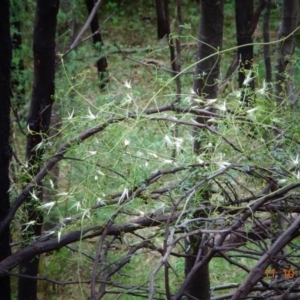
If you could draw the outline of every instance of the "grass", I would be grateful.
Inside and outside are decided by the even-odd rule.
[[[156,121],[146,118],[131,119],[109,127],[103,132],[68,152],[68,158],[61,162],[57,192],[52,199],[56,205],[47,217],[60,220],[66,217],[81,214],[89,217],[80,219],[62,230],[62,234],[82,227],[104,224],[119,207],[120,197],[111,195],[129,190],[139,185],[151,174],[160,169],[166,169],[200,161],[209,162],[209,166],[193,172],[188,170],[176,175],[169,175],[150,187],[143,195],[127,203],[116,222],[121,223],[154,211],[163,206],[172,207],[172,200],[189,188],[196,182],[218,170],[223,162],[245,162],[245,168],[253,163],[265,168],[275,162],[277,158],[265,159],[274,140],[268,141],[270,130],[276,116],[275,106],[265,104],[265,95],[257,96],[257,111],[251,115],[260,134],[259,139],[248,142],[252,123],[246,123],[239,117],[240,107],[236,93],[236,85],[234,81],[222,99],[218,99],[216,105],[225,105],[234,113],[224,112],[224,120],[216,121],[216,128],[243,150],[242,154],[236,152],[219,136],[203,133],[204,146],[207,150],[197,157],[193,153],[192,147],[193,137],[190,129],[182,126],[178,128],[180,141],[174,138],[174,126],[165,121]],[[143,61],[155,60],[170,70],[168,40],[156,41],[155,12],[152,1],[140,1],[136,2],[136,17],[132,19],[132,7],[121,2],[120,6],[109,0],[101,12],[101,21],[114,14],[103,26],[104,51],[108,56],[110,82],[105,91],[99,91],[94,63],[100,55],[90,44],[82,45],[68,56],[57,69],[56,100],[60,107],[62,122],[60,133],[47,141],[45,159],[52,156],[58,144],[93,126],[97,126],[113,116],[123,116],[130,110],[138,110],[170,103],[175,97],[175,82],[168,73],[163,72],[153,65],[144,67]],[[73,245],[73,250],[64,248],[41,257],[40,275],[62,282],[79,281],[89,281],[93,262],[88,256],[95,257],[98,239],[90,239]],[[135,291],[134,286],[148,286],[149,276],[162,257],[155,251],[144,248],[131,257],[131,261],[112,277],[112,281],[127,286],[125,290],[119,287],[109,288],[121,294],[107,294],[103,299],[142,299],[128,294]],[[90,293],[90,283],[61,286],[42,280],[39,286],[39,299],[87,299]],[[243,281],[247,274],[221,258],[214,258],[210,264],[211,287]],[[184,23],[190,24],[183,29],[182,43],[197,42],[198,18],[199,13],[195,3],[184,0]],[[131,247],[141,240],[138,236],[128,234],[121,237],[122,243],[115,241],[111,246],[106,263],[115,266]],[[242,188],[243,183],[258,189],[263,185],[260,180],[253,180],[237,171],[230,171],[231,178],[219,176],[220,182],[227,181],[245,198],[250,192]],[[224,50],[235,46],[234,9],[232,3],[226,3],[225,10]],[[174,293],[184,279],[184,258],[170,257],[170,285]],[[158,188],[165,187],[183,177],[188,177],[188,181],[177,185],[171,197],[166,196],[156,201],[150,198],[150,193]],[[139,234],[148,237],[155,246],[162,247],[164,231],[159,227],[140,230]],[[195,44],[182,49],[183,70],[195,63]],[[182,76],[183,97],[182,105],[187,105],[191,95],[192,75]],[[224,74],[234,55],[234,51],[222,54],[222,74]],[[258,86],[262,85],[263,61],[260,56],[256,64]],[[251,269],[256,261],[249,258],[232,257],[235,261]],[[163,269],[156,276],[156,290],[165,290]],[[18,136],[15,143],[18,156],[23,157],[23,139]],[[124,58],[121,53],[108,54],[119,48],[136,51],[127,55],[132,59]],[[103,201],[108,205],[96,211],[89,209],[98,201]],[[221,193],[217,193],[211,198],[222,206],[225,200]],[[178,144],[176,161],[172,162],[171,151]],[[193,200],[196,207],[203,200],[200,192]],[[295,149],[293,144],[283,158],[287,160]],[[14,187],[16,192],[22,190],[23,182],[17,182]],[[175,17],[175,7],[170,10],[173,25]],[[272,36],[274,39],[277,24],[272,24]],[[182,119],[184,115],[172,113],[171,117]],[[246,245],[243,249],[258,250],[252,245]],[[82,23],[87,16],[78,14]],[[182,253],[182,247],[176,246],[175,251]],[[233,251],[229,251],[228,256],[238,255]],[[47,178],[47,186],[51,186],[51,178]],[[261,53],[261,47],[256,47],[256,53]],[[293,137],[298,138],[299,133],[295,130]],[[262,35],[259,27],[256,37]],[[17,127],[15,123],[12,131],[17,132]],[[22,223],[21,215],[18,223]]]

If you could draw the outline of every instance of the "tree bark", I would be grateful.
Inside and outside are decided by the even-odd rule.
[[[266,83],[271,83],[272,81],[272,69],[271,62],[270,49],[269,40],[270,42],[269,25],[270,13],[272,5],[272,0],[266,0],[265,10],[263,22],[263,39],[264,43],[266,43],[263,48],[264,48],[264,52],[265,68],[266,72],[265,79]]]
[[[292,77],[291,76],[293,72],[293,68],[291,64],[291,58],[294,52],[294,45],[295,39],[294,34],[286,39],[277,43],[276,49],[277,59],[275,69],[276,69],[275,84],[275,90],[276,100],[277,104],[281,104],[284,99],[288,98],[292,103],[293,101],[294,82],[287,79]],[[297,23],[299,0],[283,0],[282,13],[282,17],[278,33],[278,40],[288,36],[297,28]]]
[[[200,23],[196,56],[197,64],[194,73],[195,75],[193,87],[195,93],[199,96],[209,99],[217,98],[217,81],[220,71],[220,57],[218,54],[222,47],[223,29],[223,21],[224,17],[223,12],[224,4],[224,0],[200,0]],[[210,290],[209,265],[205,264],[202,268],[198,269],[192,278],[186,290],[187,300],[195,299],[204,300],[210,300]],[[190,257],[186,258],[185,263],[185,276],[187,277],[193,268],[202,258],[206,253],[207,249],[204,245],[203,240],[204,236],[191,236],[187,241]],[[201,141],[197,136],[200,130],[195,130],[194,153],[199,154],[201,146]],[[202,192],[203,200],[208,200],[210,196],[209,189]],[[195,122],[205,123],[208,121],[203,117],[197,117]],[[198,224],[198,226],[204,226],[204,224]]]
[[[9,142],[10,130],[10,95],[11,97],[10,85],[11,65],[12,49],[10,33],[10,25],[9,21],[10,9],[10,4],[9,0],[0,0],[0,81],[0,224],[8,212],[10,207],[9,196],[10,181],[9,178],[9,162],[11,158],[11,150]],[[10,230],[8,225],[0,236],[0,262],[11,254],[10,241]],[[6,276],[0,279],[0,297],[4,300],[11,300],[10,277]]]
[[[34,176],[41,164],[43,152],[43,146],[37,147],[48,135],[51,116],[51,110],[54,99],[55,54],[55,47],[56,19],[59,6],[59,0],[37,0],[34,28],[33,46],[34,60],[34,80],[33,89],[28,120],[28,127],[30,132],[27,138],[26,155],[26,159],[28,162],[30,176]],[[25,206],[25,211],[27,215],[26,223],[33,222],[30,226],[23,226],[22,231],[23,237],[27,240],[31,240],[41,235],[43,216],[36,208],[42,200],[42,190],[41,185],[36,193],[39,199],[37,200],[32,197],[27,199]],[[18,295],[18,300],[33,300],[37,299],[37,281],[20,276],[19,280]],[[27,260],[21,263],[19,267],[19,271],[20,275],[38,276],[39,256],[35,256],[33,259]]]
[[[216,0],[212,1],[204,0],[200,2],[200,23],[196,56],[197,64],[194,72],[195,76],[193,85],[193,89],[196,94],[207,99],[214,99],[217,95],[217,84],[216,80],[218,79],[220,71],[220,55],[216,54],[221,50],[222,45],[223,31],[223,18],[224,20],[223,9],[224,1],[218,1]],[[194,146],[194,152],[197,153],[200,151],[200,141],[196,139]],[[197,117],[196,121],[201,123],[206,121],[201,117]]]
[[[163,0],[155,0],[156,7],[157,23],[157,29],[158,39],[162,39],[163,38],[167,35],[169,35],[169,25],[167,20],[166,19],[164,5],[165,7],[165,3],[163,3]]]
[[[96,13],[90,24],[91,31],[93,35],[93,40],[94,46],[97,51],[98,54],[101,54],[101,50],[103,43],[101,35],[100,30],[97,14]],[[107,61],[106,57],[102,56],[96,62],[98,74],[100,82],[100,89],[104,89],[108,81],[107,75],[106,73],[107,65]],[[91,14],[95,4],[95,0],[86,0],[86,4],[87,8],[89,14]],[[97,32],[97,34],[93,33]]]
[[[243,89],[241,98],[241,102],[246,105],[249,105],[251,101],[251,91],[254,90],[253,71],[252,73],[253,61],[253,47],[252,30],[252,26],[251,26],[254,14],[254,7],[253,0],[247,0],[243,1],[237,0],[235,1],[236,15],[236,26],[237,42],[237,46],[242,46],[248,44],[252,44],[250,45],[238,48],[238,57],[239,63],[238,78],[238,82],[239,88]]]
[[[253,41],[252,36],[257,26],[261,13],[265,7],[266,3],[266,0],[259,0],[259,3],[254,13],[254,5],[253,0],[247,0],[243,2],[238,0],[235,1],[236,9],[236,22],[237,44],[239,46],[238,51],[239,68],[238,79],[239,86],[242,90],[241,99],[242,104],[247,106],[250,105],[253,100],[254,96],[253,92],[254,88],[253,73]]]
[[[210,300],[210,286],[209,265],[207,264],[202,268],[198,269],[192,278],[186,290],[187,299],[192,300],[195,298],[199,300]],[[187,245],[191,249],[187,252],[190,256],[185,259],[185,276],[186,278],[193,268],[195,264],[199,262],[203,256],[207,254],[208,247],[201,245],[203,238],[202,236],[191,236],[188,241]],[[201,251],[199,259],[197,259],[198,255],[200,250]]]

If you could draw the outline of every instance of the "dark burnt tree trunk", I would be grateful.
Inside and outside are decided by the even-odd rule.
[[[253,0],[243,0],[245,1],[235,0],[236,16],[236,27],[237,45],[240,46],[250,44],[250,45],[238,48],[238,57],[239,63],[238,78],[238,82],[239,88],[243,89],[241,100],[244,105],[249,105],[251,101],[252,90],[254,90],[254,81],[248,78],[253,78],[252,70],[253,64],[253,54],[252,23],[254,12],[254,5]],[[246,77],[250,80],[245,81]]]
[[[10,9],[9,0],[0,0],[0,81],[0,223],[7,213],[10,207],[9,196],[10,181],[9,178],[9,163],[11,156],[11,150],[9,142],[10,128],[10,97],[11,93],[10,88],[10,82],[11,62],[12,50],[10,32],[10,25],[9,21]],[[10,243],[10,230],[8,226],[0,236],[0,262],[11,254]],[[4,300],[11,300],[10,280],[9,276],[0,277],[0,298]]]
[[[271,83],[272,81],[272,71],[271,60],[270,49],[269,40],[270,42],[269,25],[270,13],[272,5],[272,0],[264,0],[266,1],[264,17],[263,22],[263,39],[264,43],[266,43],[264,46],[264,57],[266,73],[265,78],[266,83]]]
[[[61,14],[67,16],[62,19],[65,21],[57,23],[56,34],[57,37],[56,42],[56,47],[55,47],[57,56],[56,59],[59,59],[60,55],[64,53],[69,49],[72,42],[72,30],[69,30],[74,26],[73,22],[76,22],[76,18],[70,18],[72,10],[71,0],[63,0],[65,1],[60,1],[60,5],[59,9]],[[51,170],[48,175],[52,182],[51,183],[47,180],[44,184],[43,188],[43,202],[48,203],[52,201],[55,194],[58,189],[59,175],[59,167],[57,163]],[[51,111],[51,118],[49,136],[51,138],[60,136],[60,132],[62,123],[61,116],[61,104],[59,100],[53,103]],[[43,221],[43,232],[50,230],[57,224],[58,220],[54,213],[51,210]],[[39,284],[39,291],[44,292],[46,287],[52,283],[45,281],[41,281]],[[58,62],[56,65],[56,73],[60,68],[61,66]],[[65,57],[63,62],[68,63],[68,57]],[[40,267],[39,271],[42,273],[43,271]]]
[[[292,78],[293,69],[291,63],[291,58],[294,52],[294,45],[295,39],[294,34],[286,39],[277,43],[276,52],[277,56],[276,63],[275,88],[276,100],[278,104],[281,104],[283,100],[288,98],[292,105],[295,99],[293,99],[294,85],[288,78]],[[278,40],[279,40],[290,35],[292,31],[296,29],[297,25],[298,10],[299,2],[298,0],[283,0],[282,13],[282,17],[278,33]]]
[[[169,44],[170,55],[171,63],[173,74],[175,74],[178,72],[176,64],[175,43],[170,34],[170,30],[169,9],[169,0],[156,0],[157,19],[158,21],[157,25],[158,27],[158,38],[162,38],[166,36],[168,38]]]
[[[217,95],[217,80],[219,79],[220,67],[220,57],[217,53],[222,48],[223,26],[223,9],[224,1],[218,1],[216,0],[212,1],[204,0],[200,2],[200,23],[196,56],[197,64],[194,71],[195,75],[193,89],[196,94],[207,99],[214,99]],[[196,138],[194,145],[194,152],[199,154],[201,141]],[[199,117],[195,120],[201,123],[205,122],[205,118]],[[208,59],[204,59],[211,55],[213,55]]]
[[[217,52],[222,49],[223,27],[223,21],[224,17],[223,12],[224,4],[224,0],[200,0],[200,22],[196,57],[197,63],[195,70],[193,89],[196,94],[206,99],[212,99],[217,97],[217,81],[220,71],[220,56]],[[210,289],[209,268],[208,264],[197,270],[189,284],[186,291],[187,299],[193,299],[206,300],[210,299]],[[198,236],[191,236],[187,241],[190,256],[185,261],[185,274],[186,278],[193,268],[203,257],[207,251],[204,236],[200,235]],[[197,136],[200,130],[195,130],[194,152],[197,154],[201,152],[201,141]],[[204,201],[209,199],[209,186],[201,195]],[[202,117],[197,117],[195,121],[202,123],[207,123],[206,119]],[[197,227],[205,226],[205,224],[197,224]],[[208,59],[204,59],[210,56]]]
[[[93,19],[90,24],[92,34],[94,34],[93,37],[93,42],[98,54],[98,55],[102,55],[101,50],[103,43],[101,35],[100,30],[97,14],[96,13]],[[107,83],[108,78],[106,68],[107,70],[107,61],[106,57],[102,56],[96,62],[98,74],[100,82],[100,89],[104,89]],[[86,4],[88,11],[89,15],[92,12],[95,2],[94,0],[86,0]]]
[[[190,300],[196,299],[201,300],[210,300],[210,284],[209,267],[208,263],[201,268],[197,270],[188,285],[186,292],[187,299]],[[189,251],[185,254],[190,254],[185,260],[185,278],[191,272],[196,263],[198,263],[205,254],[206,256],[208,248],[204,245],[205,241],[202,244],[203,236],[191,236],[187,242],[186,240],[186,247],[189,247]],[[202,217],[208,217],[207,216]],[[201,226],[201,224],[198,225]]]
[[[164,10],[165,26],[166,34],[168,39],[169,45],[170,57],[171,61],[171,65],[173,73],[174,74],[176,74],[177,70],[176,62],[175,47],[175,43],[171,36],[170,26],[169,9],[169,0],[164,0],[163,6]]]
[[[239,65],[238,80],[239,88],[243,89],[241,96],[241,100],[242,104],[247,106],[250,105],[253,100],[254,95],[253,92],[254,88],[253,73],[253,41],[252,36],[257,26],[258,21],[262,11],[265,7],[265,0],[259,0],[259,3],[254,13],[254,0],[247,0],[243,1],[235,0],[236,14],[236,25],[237,45],[239,46],[237,54],[238,54]]]
[[[165,11],[163,0],[155,0],[156,6],[157,23],[157,27],[158,39],[161,39],[167,35],[169,35],[169,31],[170,31],[169,27],[168,20],[166,20]]]
[[[166,36],[168,40],[169,44],[170,55],[171,63],[172,70],[174,75],[179,71],[176,64],[175,43],[170,34],[171,33],[170,28],[169,7],[169,0],[156,0],[157,23],[157,27],[158,37],[160,39]],[[181,9],[178,9],[181,5],[181,4],[177,2],[177,17],[178,17],[178,11]],[[176,83],[178,86],[178,81]],[[177,41],[179,41],[178,39],[177,37]]]
[[[43,146],[37,147],[48,135],[51,116],[51,110],[54,99],[55,54],[55,45],[56,19],[59,6],[59,0],[37,0],[34,28],[33,46],[34,60],[34,81],[28,121],[28,125],[30,132],[27,138],[26,157],[29,167],[29,171],[32,176],[36,173],[42,161],[43,150]],[[23,237],[26,242],[33,241],[36,237],[41,235],[43,216],[36,208],[42,200],[42,190],[40,186],[35,193],[39,198],[39,200],[34,199],[34,197],[27,199],[25,210],[27,217],[26,223],[31,222],[35,224],[23,228]],[[37,299],[37,281],[20,276],[19,280],[18,293],[18,299],[23,300],[32,300]],[[37,276],[38,272],[39,256],[35,256],[34,258],[21,263],[19,269],[20,275]]]

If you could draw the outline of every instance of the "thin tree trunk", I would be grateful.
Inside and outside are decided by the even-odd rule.
[[[93,40],[94,46],[97,51],[98,55],[101,54],[101,50],[103,43],[101,35],[100,30],[97,14],[96,13],[93,19],[90,24],[92,34],[94,34],[93,36]],[[108,79],[106,71],[107,67],[107,61],[106,57],[102,56],[96,62],[98,74],[100,82],[100,89],[104,89],[107,83]],[[88,11],[89,15],[91,13],[94,7],[95,1],[93,0],[86,0],[86,4]],[[97,34],[93,33],[97,32]]]
[[[43,146],[37,147],[48,135],[51,116],[51,110],[54,99],[55,54],[55,45],[56,19],[59,6],[59,0],[38,0],[37,2],[34,29],[33,54],[34,52],[34,82],[29,114],[28,121],[28,125],[30,132],[27,138],[26,157],[29,167],[29,173],[33,176],[41,164],[43,152]],[[36,208],[42,202],[42,187],[40,186],[36,192],[39,199],[37,200],[32,197],[26,200],[25,211],[27,214],[27,225],[30,221],[32,225],[22,227],[23,238],[29,241],[34,239],[41,234],[43,220],[43,216]],[[19,278],[18,295],[18,300],[33,300],[37,299],[37,280],[21,277]],[[20,263],[19,270],[20,275],[38,276],[39,255],[34,258]]]
[[[196,57],[197,63],[195,70],[195,75],[193,87],[196,94],[207,99],[212,99],[217,97],[217,81],[220,71],[220,57],[217,52],[222,49],[223,27],[223,21],[224,17],[223,12],[224,4],[224,0],[200,0],[200,22]],[[185,292],[188,300],[196,299],[203,300],[210,300],[210,294],[209,264],[207,264],[202,268],[197,270],[195,274],[192,278]],[[193,268],[203,257],[207,251],[205,244],[204,236],[200,235],[198,236],[192,236],[186,241],[188,250],[189,257],[185,261],[185,276],[187,277]],[[197,136],[200,130],[195,130],[194,153],[199,154],[201,150],[201,141]],[[210,196],[209,188],[202,193],[203,200],[208,200]],[[197,117],[195,122],[206,123],[206,119],[202,117]],[[204,224],[197,224],[197,226],[204,226]]]
[[[271,83],[272,81],[272,69],[271,65],[270,48],[269,41],[270,41],[269,26],[270,13],[272,5],[272,0],[266,0],[265,10],[263,22],[263,39],[264,43],[266,43],[264,46],[264,52],[265,68],[266,72],[265,79],[266,83]]]
[[[12,51],[9,22],[10,8],[10,4],[9,0],[0,0],[0,81],[0,223],[5,217],[10,208],[9,195],[10,182],[9,177],[9,162],[11,158],[11,149],[9,144],[10,126],[10,84],[11,62]],[[10,241],[10,230],[8,226],[0,236],[0,261],[7,257],[11,254]],[[0,298],[3,300],[11,300],[10,276],[0,277]]]
[[[68,49],[69,49],[74,37],[70,31],[70,28],[73,28],[76,19],[72,19],[66,18],[64,22],[60,22],[57,26],[57,37],[65,37],[61,39],[57,39],[56,44],[56,53],[64,53]],[[55,193],[59,187],[59,166],[57,163],[52,169],[49,173],[49,177],[53,183],[45,182],[43,194],[43,202],[46,203],[53,201],[53,197]],[[60,136],[60,132],[62,124],[61,115],[61,101],[55,101],[52,106],[50,129],[49,133],[49,137],[56,137]],[[44,220],[43,225],[43,231],[51,230],[58,223],[58,219],[55,215],[50,212],[48,215],[48,220]],[[72,11],[71,0],[65,0],[60,2],[60,12],[66,15]],[[40,285],[42,287],[48,284],[48,282],[41,282]],[[74,97],[74,91],[70,91],[70,98]],[[56,64],[56,71],[58,71],[60,67],[60,64]],[[68,63],[68,56],[64,60]]]
[[[197,270],[186,290],[186,295],[188,300],[192,300],[195,298],[199,300],[210,300],[210,285],[209,266],[207,263],[204,267]],[[190,250],[188,252],[189,256],[185,260],[185,277],[187,277],[190,272],[193,268],[195,264],[199,262],[201,258],[207,254],[208,248],[205,246],[203,246],[203,236],[191,236],[187,242],[186,240],[186,247],[190,247]]]
[[[278,40],[283,38],[289,36],[287,39],[278,42],[276,49],[277,59],[275,69],[276,67],[275,90],[276,100],[277,104],[281,104],[285,98],[289,99],[292,103],[293,100],[294,82],[289,82],[289,79],[293,72],[293,68],[291,64],[291,58],[294,52],[294,43],[295,39],[294,35],[288,36],[297,28],[297,23],[299,0],[283,0],[282,13],[282,17],[278,33]]]
[[[253,0],[247,0],[243,1],[235,0],[236,14],[236,22],[237,44],[239,46],[243,46],[238,48],[238,53],[239,67],[238,78],[239,88],[243,89],[241,96],[241,100],[242,104],[247,106],[250,105],[253,100],[254,95],[253,92],[254,88],[253,73],[253,41],[252,36],[257,26],[258,21],[261,14],[265,6],[265,0],[260,0],[254,13],[254,5]]]
[[[236,14],[236,22],[237,44],[239,46],[250,44],[252,44],[244,47],[238,48],[239,71],[238,72],[238,82],[239,88],[243,89],[241,100],[244,105],[249,105],[251,101],[251,91],[254,90],[253,71],[252,73],[253,61],[253,47],[252,30],[251,26],[253,18],[254,12],[254,7],[253,0],[243,0],[245,1],[235,0]]]
[[[216,0],[212,1],[204,0],[200,2],[200,23],[196,56],[197,64],[194,72],[195,76],[194,80],[193,89],[196,94],[207,99],[214,99],[217,95],[217,79],[219,78],[220,68],[220,55],[217,54],[222,47],[223,27],[223,9],[224,1],[218,1]],[[201,141],[196,138],[194,145],[194,152],[199,154]],[[198,117],[195,121],[202,123],[206,121],[203,117]],[[209,56],[212,56],[206,60],[205,58]],[[197,130],[196,133],[200,131]]]
[[[164,2],[163,4],[162,0],[155,0],[156,6],[157,24],[157,29],[158,39],[161,39],[165,37],[165,36],[169,34],[169,26],[166,20],[165,12],[164,7]]]

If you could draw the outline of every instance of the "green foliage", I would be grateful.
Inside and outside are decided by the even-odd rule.
[[[207,230],[224,228],[220,224],[232,225],[238,215],[231,215],[231,210],[249,208],[250,201],[240,204],[235,201],[256,195],[264,188],[271,176],[277,176],[278,183],[285,186],[299,179],[298,160],[300,133],[298,118],[299,105],[293,110],[274,105],[272,89],[264,83],[263,62],[259,59],[254,68],[256,86],[254,107],[241,107],[240,94],[233,79],[227,89],[215,99],[209,99],[205,101],[191,92],[193,76],[181,74],[182,100],[177,106],[186,112],[168,111],[150,115],[142,112],[175,102],[175,78],[168,73],[162,72],[160,66],[142,63],[148,59],[162,62],[162,68],[169,69],[168,41],[154,41],[155,29],[153,25],[154,9],[148,10],[152,4],[139,1],[139,18],[131,18],[133,7],[107,0],[103,9],[103,20],[114,12],[113,16],[103,27],[104,46],[99,54],[91,44],[83,44],[62,59],[58,57],[55,102],[59,116],[59,129],[44,142],[45,151],[43,163],[53,156],[60,145],[75,138],[70,148],[59,165],[59,174],[49,175],[44,179],[45,192],[49,195],[46,203],[37,204],[38,209],[44,212],[46,223],[64,223],[52,235],[59,240],[65,233],[94,226],[105,227],[118,211],[114,224],[125,224],[135,219],[157,213],[163,214],[178,213],[178,218],[170,225],[169,230],[174,230],[174,239],[167,235],[165,224],[142,229],[136,234],[121,233],[111,244],[105,239],[108,254],[99,265],[99,273],[104,274],[106,269],[111,270],[125,257],[129,250],[144,239],[152,244],[132,254],[128,263],[111,277],[110,281],[124,285],[124,289],[110,284],[108,291],[119,293],[123,299],[141,299],[130,294],[140,286],[148,286],[151,273],[160,261],[164,240],[168,238],[168,243],[180,237],[183,231],[193,227],[193,214],[202,204],[209,205],[205,212],[208,220],[203,221]],[[68,299],[87,299],[90,288],[83,283],[89,280],[98,243],[93,238],[73,244],[71,249],[64,248],[42,257],[41,276],[62,282],[80,281],[79,290],[76,294],[73,288],[55,289],[50,285],[41,284],[41,296],[58,298],[69,294]],[[16,119],[13,125],[13,146],[20,163],[13,162],[11,195],[13,199],[20,193],[29,178],[29,166],[23,161],[25,136],[21,136]],[[219,257],[212,260],[210,265],[212,285],[242,282],[246,275],[235,265]],[[13,62],[16,67],[22,58],[26,66],[25,70],[16,72],[14,76],[25,89],[25,98],[29,98],[32,67],[32,59],[29,49],[31,37],[25,35],[23,48],[15,52]],[[226,10],[224,45],[222,55],[222,75],[226,72],[235,50],[234,16],[232,3],[227,3]],[[168,256],[171,292],[175,293],[183,280],[185,247],[182,238],[172,250],[180,256]],[[184,1],[184,5],[188,5],[181,42],[197,41],[196,36],[198,25],[198,7],[190,5],[190,1]],[[103,54],[108,54],[110,81],[103,93],[97,89],[98,80],[94,63]],[[207,121],[211,129],[192,131],[194,115],[191,110],[200,108],[216,112]],[[241,248],[256,251],[255,258],[240,258],[237,252],[229,251],[232,259],[250,269],[258,258],[259,251],[267,250],[255,242],[251,241]],[[75,1],[70,11],[60,12],[58,22],[64,25],[71,18],[78,18],[82,24],[86,17],[83,5]],[[194,67],[194,49],[182,49],[182,72],[192,72]],[[24,216],[21,211],[14,221],[13,235],[16,242],[21,242],[21,235],[17,228],[24,224]],[[70,42],[69,30],[61,31],[58,37],[62,53],[68,49]],[[155,277],[155,289],[162,293],[165,289],[162,268]],[[103,126],[102,130],[84,142],[79,136],[82,132]],[[201,141],[201,152],[198,156],[192,152],[195,139]],[[126,59],[118,49],[133,50],[133,60]],[[201,182],[204,182],[175,206],[174,202]],[[211,186],[209,203],[203,194]],[[150,25],[142,19],[145,12],[150,18]],[[247,221],[245,231],[249,234],[252,223]],[[263,212],[253,214],[253,220],[263,216]],[[293,64],[297,75],[299,61],[295,60]],[[26,121],[19,120],[21,126],[26,132]],[[169,171],[166,175],[152,176],[158,172]],[[29,24],[27,19],[23,26],[28,30]],[[260,53],[261,45],[257,45],[256,54]],[[106,299],[116,299],[112,293]],[[280,139],[273,134],[280,131]],[[219,213],[219,208],[224,208],[224,213]],[[23,106],[22,115],[28,107]],[[169,170],[183,168],[177,172]],[[178,37],[175,29],[173,37]],[[216,219],[212,225],[210,218]],[[148,293],[142,290],[141,296]]]

